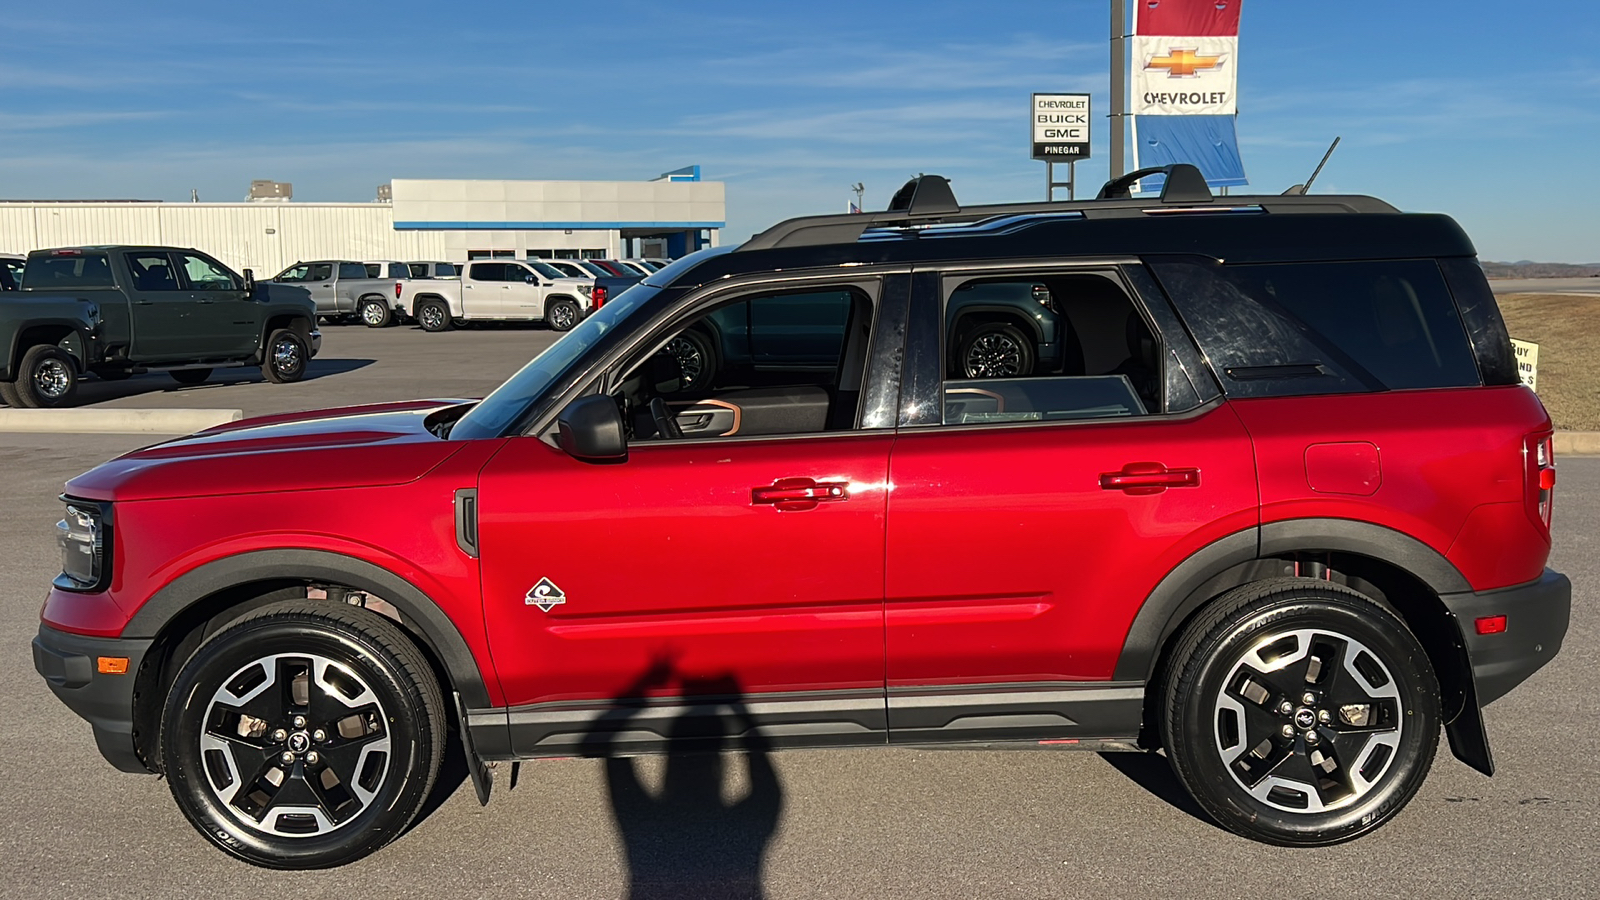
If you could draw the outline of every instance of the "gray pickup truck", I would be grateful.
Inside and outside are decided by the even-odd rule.
[[[345,260],[324,260],[296,263],[273,278],[272,283],[291,285],[308,290],[316,306],[317,315],[331,321],[352,321],[357,319],[371,327],[381,327],[390,324],[399,308],[400,285],[412,277],[409,266],[401,262],[368,263]]]
[[[260,366],[269,382],[299,382],[320,345],[315,306],[306,290],[288,286],[256,283],[249,269],[241,276],[209,256],[193,249],[137,246],[99,246],[35,251],[27,256],[20,290],[0,294],[0,400],[15,408],[61,407],[71,404],[79,378],[88,372],[110,381],[147,371],[167,371],[181,384],[202,383],[216,367]]]

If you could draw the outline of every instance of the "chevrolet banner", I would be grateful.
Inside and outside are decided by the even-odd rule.
[[[1149,167],[1184,161],[1198,166],[1212,187],[1246,184],[1235,131],[1238,41],[1241,0],[1138,0],[1135,4],[1134,33],[1128,42],[1132,74],[1129,85],[1136,167]],[[1161,178],[1146,178],[1140,190],[1159,191]]]

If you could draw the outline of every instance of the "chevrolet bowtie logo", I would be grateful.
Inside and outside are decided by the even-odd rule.
[[[1159,68],[1168,70],[1170,77],[1185,77],[1194,76],[1198,70],[1215,68],[1221,60],[1221,56],[1199,56],[1193,50],[1174,48],[1165,56],[1152,57],[1145,69]]]

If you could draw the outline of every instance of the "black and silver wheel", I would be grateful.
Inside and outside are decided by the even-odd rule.
[[[208,379],[213,370],[209,368],[200,368],[198,369],[185,369],[170,371],[170,376],[179,383],[185,385],[195,385],[203,383]]]
[[[390,324],[393,319],[391,306],[384,299],[368,298],[361,301],[358,313],[361,320],[368,328],[381,328]]]
[[[677,362],[681,373],[682,385],[681,390],[690,391],[708,388],[716,372],[716,360],[711,340],[699,331],[686,330],[668,342],[665,349]]]
[[[448,330],[452,324],[448,309],[442,302],[435,300],[423,301],[417,308],[416,315],[420,328],[427,332],[442,332]]]
[[[990,322],[975,326],[963,337],[958,350],[958,369],[966,379],[1021,377],[1031,375],[1034,367],[1034,349],[1031,343],[1016,326],[1001,322]]]
[[[199,832],[227,852],[261,867],[302,869],[341,865],[373,852],[405,830],[430,792],[442,756],[445,722],[440,690],[419,650],[395,626],[367,610],[295,600],[264,606],[203,644],[174,680],[162,721],[161,762],[177,804]]]
[[[581,318],[581,311],[575,302],[565,299],[558,299],[550,301],[546,306],[544,316],[546,322],[553,331],[564,332],[569,330],[577,324]]]
[[[23,354],[18,367],[15,389],[19,406],[26,408],[55,408],[69,405],[73,398],[78,380],[76,363],[66,351],[54,345],[34,345]]]
[[[1379,827],[1399,812],[1417,791],[1431,766],[1440,727],[1439,689],[1425,652],[1399,616],[1362,594],[1336,584],[1305,579],[1280,579],[1242,587],[1224,596],[1187,628],[1175,649],[1165,692],[1163,738],[1174,769],[1199,804],[1225,827],[1253,839],[1281,845],[1324,845],[1349,840]]]
[[[310,351],[305,338],[298,332],[287,329],[278,329],[269,336],[262,366],[263,374],[269,381],[276,383],[296,383],[304,378],[310,358]]]

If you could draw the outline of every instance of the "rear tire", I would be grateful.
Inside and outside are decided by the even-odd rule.
[[[393,320],[393,315],[391,307],[386,301],[375,299],[367,299],[362,301],[359,310],[360,320],[369,328],[380,328],[388,326]]]
[[[420,303],[416,310],[416,317],[422,330],[435,333],[450,330],[452,323],[448,309],[443,302],[436,300],[428,300]]]
[[[313,869],[343,865],[372,853],[405,831],[431,792],[443,756],[446,721],[440,688],[419,649],[396,626],[370,611],[334,604],[289,600],[263,606],[204,643],[181,669],[168,694],[161,724],[160,762],[176,803],[195,829],[225,852],[255,865],[280,869]]]
[[[1421,788],[1437,748],[1441,720],[1439,690],[1425,651],[1396,613],[1354,590],[1325,581],[1289,577],[1245,585],[1222,596],[1185,629],[1174,649],[1162,703],[1162,738],[1174,770],[1196,801],[1225,828],[1255,840],[1285,846],[1316,846],[1345,842],[1379,828],[1397,814]]]
[[[76,363],[67,352],[55,345],[35,345],[24,352],[18,367],[15,389],[20,406],[24,408],[60,408],[71,404],[77,386],[78,378]]]
[[[299,382],[305,375],[310,357],[310,350],[305,338],[300,333],[287,329],[277,329],[269,335],[262,362],[262,373],[269,382],[284,384]]]
[[[16,386],[13,382],[0,382],[0,401],[2,401],[8,406],[12,408],[22,408],[22,402]]]
[[[214,371],[209,368],[201,369],[187,369],[170,371],[169,375],[181,385],[197,385],[205,382]]]

